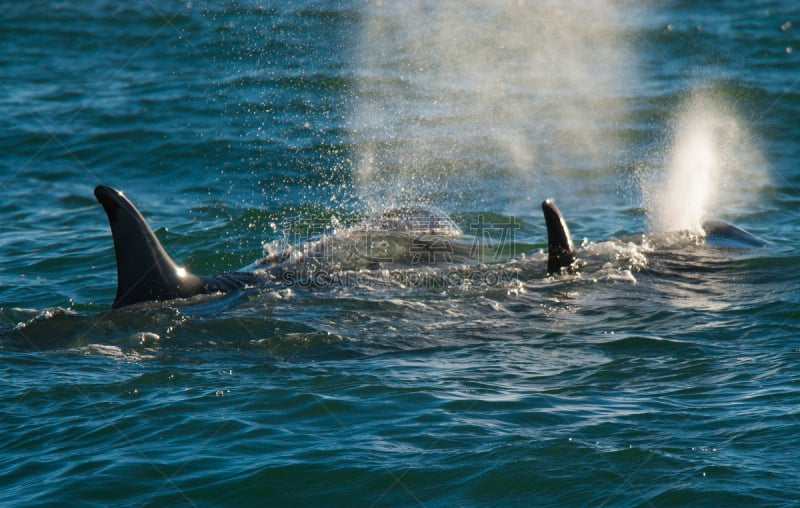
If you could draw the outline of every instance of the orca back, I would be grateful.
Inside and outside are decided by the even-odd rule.
[[[765,247],[767,242],[744,230],[738,227],[723,221],[715,220],[708,220],[701,225],[705,236],[704,240],[706,245],[717,248],[722,248],[741,249]]]

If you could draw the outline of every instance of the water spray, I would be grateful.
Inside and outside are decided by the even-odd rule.
[[[609,0],[581,1],[466,0],[402,1],[385,0],[367,4],[358,65],[359,91],[350,126],[360,153],[356,173],[366,201],[416,201],[444,189],[450,196],[471,190],[485,197],[497,188],[496,177],[508,177],[513,192],[536,187],[537,180],[562,170],[610,165],[608,160],[620,151],[613,126],[627,113],[622,102],[634,67],[622,23],[627,19],[623,4]]]
[[[642,193],[649,211],[650,228],[655,231],[689,231],[700,232],[702,220],[721,217],[737,208],[751,206],[758,195],[758,190],[767,183],[767,165],[737,113],[724,101],[708,91],[696,91],[677,113],[672,125],[671,144],[667,151],[663,175],[653,175],[643,179]]]

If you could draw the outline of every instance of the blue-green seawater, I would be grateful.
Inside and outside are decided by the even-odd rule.
[[[0,506],[793,506],[800,495],[800,257],[797,250],[800,173],[800,8],[794,1],[536,2],[264,1],[0,1],[0,487]],[[170,253],[196,273],[209,274],[249,265],[277,246],[304,240],[395,203],[418,202],[443,208],[468,232],[478,220],[520,224],[513,237],[487,239],[528,255],[511,263],[515,280],[476,278],[461,284],[329,284],[312,287],[269,286],[220,297],[110,311],[117,283],[109,225],[91,190],[100,182],[122,189],[141,209]],[[770,242],[767,248],[746,251],[704,248],[691,241],[656,245],[604,241],[650,230],[660,183],[681,145],[690,159],[723,161],[709,183],[697,168],[689,170],[689,188],[716,195],[705,215],[733,222]],[[545,230],[538,203],[555,196],[588,265],[578,276],[544,277]],[[710,134],[711,144],[690,144]]]

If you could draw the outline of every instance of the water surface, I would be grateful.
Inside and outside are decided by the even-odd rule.
[[[0,344],[5,383],[0,395],[2,504],[9,505],[142,505],[551,506],[792,506],[800,489],[795,450],[799,447],[797,226],[800,90],[796,75],[800,10],[790,2],[639,3],[415,2],[95,2],[0,2]],[[475,267],[456,284],[366,274],[354,284],[272,286],[219,297],[109,311],[117,285],[109,225],[90,191],[100,182],[122,189],[139,206],[170,253],[195,273],[210,274],[247,265],[288,243],[298,243],[397,204],[432,205],[446,211],[469,236],[479,224],[518,224],[513,237],[477,236],[512,261],[491,267]],[[585,266],[578,275],[545,277],[545,231],[539,203],[554,196],[569,223]],[[707,248],[692,235],[663,233],[707,218],[729,220],[770,242],[768,248],[743,251]]]

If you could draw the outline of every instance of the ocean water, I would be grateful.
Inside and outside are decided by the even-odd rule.
[[[800,293],[797,208],[800,203],[800,7],[793,1],[640,2],[469,1],[48,1],[0,2],[0,401],[0,504],[7,506],[736,506],[795,506],[800,492]],[[491,260],[443,274],[413,266],[401,272],[337,270],[335,262],[316,283],[272,285],[221,296],[111,310],[117,283],[109,225],[91,190],[101,182],[121,189],[141,210],[169,252],[194,273],[209,274],[240,268],[280,249],[320,237],[396,205],[432,205],[446,212]],[[552,196],[566,215],[583,267],[576,273],[547,278],[542,200]],[[705,246],[697,227],[705,218],[729,221],[770,242],[757,250]]]

